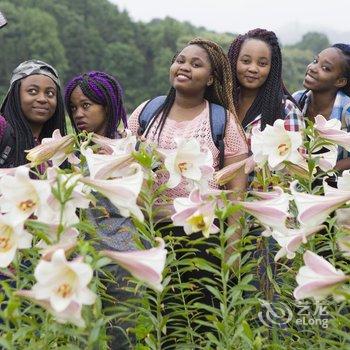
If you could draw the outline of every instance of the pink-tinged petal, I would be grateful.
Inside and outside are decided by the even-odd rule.
[[[339,274],[343,276],[344,274],[343,273],[336,270],[332,264],[331,264],[323,258],[316,254],[308,250],[304,254],[304,261],[306,265],[316,273],[324,275],[334,276],[335,274],[339,275]]]
[[[134,164],[135,173],[131,175],[116,179],[108,180],[103,180],[87,178],[82,178],[80,181],[93,188],[108,198],[119,210],[121,215],[126,216],[130,216],[130,213],[136,216],[139,221],[143,221],[143,215],[140,209],[137,205],[137,198],[141,189],[143,178],[143,173],[140,165]]]
[[[56,251],[60,249],[64,250],[65,253],[67,253],[75,248],[77,244],[78,243],[73,241],[70,241],[66,242],[60,242],[56,244],[49,246],[41,251],[42,257],[42,259],[47,261],[51,261],[52,256],[55,252]]]
[[[267,192],[257,191],[250,191],[251,194],[258,197],[262,199],[273,199],[281,197],[283,195],[287,195],[289,198],[289,195],[284,193],[283,189],[277,186],[273,187],[274,191]]]
[[[344,148],[348,151],[350,151],[350,133],[347,132],[341,129],[341,121],[334,119],[326,120],[323,116],[319,115],[315,117],[315,123],[314,127],[320,137],[332,142],[336,143]]]
[[[193,202],[194,203],[202,203],[202,197],[199,189],[195,189],[192,191],[191,192],[189,196],[189,200]]]
[[[304,254],[304,258],[305,266],[301,267],[296,277],[297,282],[299,286],[294,292],[294,296],[298,299],[310,297],[317,299],[321,299],[332,293],[336,289],[343,283],[349,280],[349,277],[344,274],[341,270],[336,270],[335,267],[323,258],[310,251],[306,251]]]
[[[162,291],[162,287],[161,283],[162,277],[162,272],[164,268],[167,253],[164,242],[161,238],[157,238],[159,245],[158,247],[140,251],[121,252],[111,251],[102,251],[101,253],[119,264],[126,269],[136,278],[148,284],[149,286],[158,291]]]
[[[38,300],[32,290],[20,290],[15,293],[16,295],[27,298],[36,304],[42,307],[48,311],[52,314],[56,321],[63,324],[68,322],[73,324],[79,327],[85,327],[85,323],[81,316],[81,311],[82,307],[81,304],[75,302],[71,302],[66,309],[61,312],[56,312],[51,306],[49,300]]]
[[[249,202],[238,202],[238,201],[234,203],[242,204],[242,209],[257,218],[264,226],[279,227],[284,225],[285,221],[289,216],[288,212],[275,207],[266,205],[266,203],[260,203],[265,201]]]
[[[327,283],[320,281],[314,281],[316,282],[311,282],[305,285],[297,287],[294,291],[293,296],[298,300],[310,297],[314,297],[316,299],[321,299],[332,293],[332,292],[336,287],[337,283],[331,282]]]
[[[339,207],[345,203],[350,200],[350,194],[345,196],[334,196],[330,197],[322,196],[315,196],[314,200],[316,200],[319,202],[314,202],[314,205],[310,205],[306,208],[303,211],[299,212],[298,218],[301,223],[307,225],[317,225],[323,223],[327,219],[329,214]]]
[[[68,157],[68,162],[71,164],[75,165],[80,164],[80,159],[73,153],[71,154],[69,154]]]
[[[1,169],[0,170],[0,178],[5,175],[14,175],[16,170],[16,168],[3,168]]]
[[[185,222],[187,218],[194,214],[197,210],[197,208],[193,207],[191,208],[189,208],[182,211],[173,215],[172,216],[171,218],[175,226],[176,225],[182,226]]]
[[[245,174],[248,174],[254,170],[256,164],[254,161],[253,156],[251,156],[245,159],[231,164],[226,166],[214,174],[214,179],[219,185],[223,185],[234,178],[242,167],[244,167]]]
[[[62,297],[57,294],[58,293],[52,293],[50,296],[50,304],[55,311],[57,312],[61,312],[65,310],[69,305],[71,301],[71,299],[66,297]]]

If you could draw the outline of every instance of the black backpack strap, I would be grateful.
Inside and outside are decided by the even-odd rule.
[[[227,110],[222,106],[214,103],[210,103],[209,114],[210,123],[212,139],[213,139],[215,145],[219,151],[219,169],[222,169],[224,166],[224,153],[225,149],[224,140],[225,133],[227,120]]]
[[[14,160],[15,144],[15,138],[13,130],[11,126],[6,122],[5,123],[4,128],[4,132],[1,138],[0,139],[0,168],[5,168],[14,166],[13,165]],[[4,118],[1,115],[0,118]]]
[[[159,96],[152,99],[147,102],[140,113],[138,118],[139,122],[139,128],[137,132],[139,136],[143,135],[152,119],[157,113],[157,112],[161,107],[164,103],[166,97],[165,95],[163,96]]]

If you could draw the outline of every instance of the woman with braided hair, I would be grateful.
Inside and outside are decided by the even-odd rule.
[[[126,112],[124,106],[122,89],[118,81],[112,76],[104,72],[92,71],[75,77],[66,84],[64,99],[67,111],[76,132],[86,131],[95,133],[99,135],[113,139],[122,137],[124,130],[127,126]],[[105,197],[95,192],[94,194],[97,199],[96,205],[86,209],[86,216],[95,227],[98,239],[97,249],[103,249],[119,251],[128,251],[135,250],[136,246],[133,238],[136,230],[130,218],[121,216],[118,209]],[[124,269],[116,265],[110,265],[109,271],[115,279],[112,283],[106,281],[107,294],[115,299],[104,301],[108,308],[116,303],[136,296],[124,291],[127,281],[125,277],[130,275]],[[129,349],[128,340],[125,335],[127,329],[132,324],[122,322],[118,319],[112,319],[107,331],[110,337],[110,349]],[[110,153],[101,146],[97,153]]]
[[[181,136],[188,139],[195,138],[203,147],[207,147],[212,153],[214,162],[213,166],[217,169],[221,166],[225,166],[247,158],[248,149],[243,131],[237,118],[232,98],[232,89],[231,70],[227,57],[221,47],[211,41],[198,38],[192,40],[174,57],[170,68],[169,77],[171,88],[161,105],[154,113],[147,127],[140,133],[141,126],[139,117],[147,106],[147,102],[142,103],[133,113],[128,120],[130,129],[134,133],[155,144],[162,149],[176,149],[175,136]],[[210,107],[213,103],[224,107],[227,117],[226,126],[223,136],[224,149],[223,162],[220,162],[220,151],[215,145],[211,128],[211,121],[215,124],[215,116],[210,116]],[[189,191],[184,180],[174,188],[164,191],[170,202],[155,203],[162,211],[162,218],[166,227],[173,211],[173,199],[179,197],[188,197]],[[194,285],[198,286],[204,278],[214,279],[215,275],[203,270],[192,270],[181,276],[183,282],[190,282]],[[195,256],[210,261],[214,264],[218,264],[217,259],[206,250],[210,247],[211,240],[216,238],[211,237],[195,246],[196,251]],[[242,170],[226,187],[239,194],[246,189],[246,176]],[[187,236],[182,227],[177,227],[164,230],[163,235],[182,237]],[[204,288],[202,292],[202,297],[195,299],[207,305],[212,305],[212,294]],[[167,182],[167,176],[158,173],[157,182],[162,183]],[[203,237],[202,232],[197,232],[190,235],[189,239],[193,240]],[[180,260],[184,253],[176,251],[176,258]],[[219,188],[213,181],[208,184],[212,188]],[[230,217],[230,223],[236,221],[236,217]],[[182,242],[182,247],[187,247],[187,243]],[[239,233],[236,233],[232,239],[236,239]]]
[[[308,66],[306,72],[303,84],[306,90],[297,91],[292,95],[299,104],[303,114],[309,120],[314,121],[315,116],[319,114],[323,115],[327,119],[336,119],[341,121],[341,126],[344,131],[350,132],[350,45],[338,43],[320,52]],[[341,170],[350,169],[350,161],[349,154],[344,148],[339,147],[336,169]]]
[[[282,56],[278,40],[274,32],[263,29],[257,28],[237,37],[230,46],[228,56],[232,68],[233,90],[233,95],[234,105],[237,111],[239,119],[246,133],[249,143],[251,135],[251,131],[253,127],[258,126],[263,130],[267,124],[272,125],[276,119],[285,119],[285,128],[290,131],[299,131],[304,125],[302,116],[292,97],[285,87],[282,78]]]
[[[249,145],[251,140],[252,128],[257,127],[264,129],[267,125],[272,125],[278,119],[284,119],[285,129],[289,131],[298,131],[305,126],[301,113],[292,97],[285,87],[282,78],[282,57],[278,40],[274,32],[258,28],[237,36],[230,46],[228,56],[232,68],[233,88],[233,97],[238,116],[246,133]],[[276,266],[274,262],[275,244],[270,240],[266,241],[260,237],[262,229],[258,228],[254,232],[257,237],[257,248],[253,256],[260,261],[257,267],[257,278],[254,283],[258,290],[262,292],[269,301],[274,295],[274,288],[268,277],[267,268],[271,268],[273,275],[275,274]],[[249,176],[250,184],[254,176]]]
[[[117,138],[121,135],[118,129],[121,121],[123,124],[123,128],[127,128],[127,120],[122,98],[123,95],[121,87],[117,80],[107,73],[96,71],[92,71],[73,78],[67,85],[65,91],[65,103],[67,111],[76,130],[80,131],[84,130],[88,132],[94,132],[102,136],[110,138]]]
[[[9,89],[2,103],[0,110],[0,168],[7,168],[16,167],[27,163],[25,150],[29,150],[39,144],[43,138],[50,137],[55,129],[59,129],[62,136],[66,134],[66,130],[63,99],[61,95],[60,82],[57,72],[52,66],[45,62],[37,60],[29,60],[22,63],[13,70]]]
[[[248,151],[243,131],[237,119],[232,98],[232,85],[230,65],[221,47],[209,40],[197,38],[190,41],[185,48],[173,58],[169,75],[171,87],[164,101],[154,114],[147,127],[142,133],[143,138],[158,144],[159,149],[173,149],[177,147],[173,136],[181,136],[185,138],[196,138],[202,146],[206,146],[212,151],[215,169],[219,167],[220,159],[219,151],[215,145],[212,137],[209,112],[209,104],[213,103],[223,106],[227,111],[228,115],[225,134],[223,139],[225,148],[223,165],[227,165],[245,158]],[[148,102],[144,102],[133,112],[128,121],[130,129],[134,134],[139,134],[140,130],[139,115]],[[165,193],[171,198],[182,197],[188,194],[185,183],[182,183],[175,188]],[[245,190],[245,174],[241,174],[228,184],[228,189]],[[213,182],[211,187],[218,188]]]

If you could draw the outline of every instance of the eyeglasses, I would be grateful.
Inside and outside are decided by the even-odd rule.
[[[0,11],[0,28],[4,27],[7,23],[7,21],[3,13]]]

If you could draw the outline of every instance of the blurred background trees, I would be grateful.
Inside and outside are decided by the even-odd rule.
[[[58,1],[46,0],[10,0],[0,2],[0,9],[5,13],[9,23],[0,33],[1,56],[0,61],[0,99],[7,89],[11,72],[21,61],[31,58],[42,59],[55,66],[59,71],[63,84],[74,75],[91,70],[103,70],[117,77],[124,89],[126,106],[129,113],[144,100],[158,94],[165,94],[169,88],[168,79],[168,68],[174,53],[193,37],[200,36],[216,41],[227,51],[229,44],[237,34],[231,33],[220,34],[201,27],[196,27],[187,22],[180,22],[169,17],[161,20],[157,18],[146,24],[132,21],[127,12],[118,10],[118,6],[104,0],[62,0]],[[306,67],[316,53],[329,45],[328,37],[321,33],[311,32],[304,35],[300,42],[283,48],[284,65],[283,72],[286,84],[291,92],[302,88],[302,82]]]

